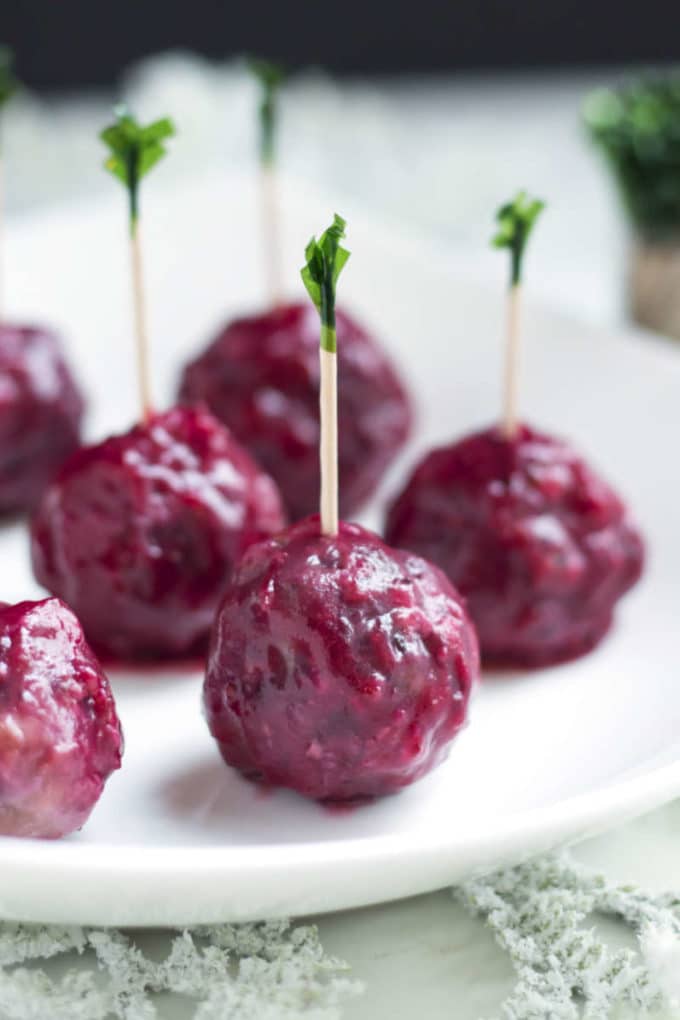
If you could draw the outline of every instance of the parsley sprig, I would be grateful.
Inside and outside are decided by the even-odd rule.
[[[155,121],[145,126],[140,124],[132,115],[124,105],[114,107],[115,121],[101,132],[100,138],[111,151],[104,165],[109,172],[123,183],[128,191],[131,229],[133,232],[139,216],[139,184],[142,179],[166,154],[165,141],[176,134],[172,120],[167,117]]]
[[[525,191],[520,191],[513,199],[499,208],[496,215],[498,229],[492,240],[493,247],[509,249],[511,256],[511,284],[516,287],[521,281],[522,265],[527,242],[537,219],[546,205],[542,200],[529,197]]]
[[[317,241],[313,236],[305,250],[306,264],[301,271],[302,280],[320,315],[321,321],[321,348],[332,353],[336,352],[337,346],[335,322],[335,301],[337,280],[350,255],[349,251],[342,247],[340,242],[344,239],[346,223],[342,217],[335,213],[333,222]]]

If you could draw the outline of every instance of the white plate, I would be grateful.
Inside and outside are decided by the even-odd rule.
[[[648,539],[651,554],[645,580],[622,605],[615,629],[598,651],[575,663],[535,674],[487,678],[472,704],[471,723],[455,744],[447,764],[400,795],[355,810],[333,812],[285,792],[263,792],[223,766],[200,715],[200,675],[178,669],[112,677],[126,736],[125,760],[82,833],[59,843],[0,840],[0,914],[9,918],[122,925],[185,924],[334,910],[405,896],[457,881],[470,873],[596,831],[680,794],[680,630],[678,626],[680,463],[675,446],[680,434],[680,351],[644,335],[606,335],[535,308],[528,310],[523,404],[530,420],[570,435],[629,497]],[[478,286],[433,247],[401,240],[347,209],[352,260],[341,282],[343,300],[378,328],[409,375],[421,412],[419,436],[387,484],[390,490],[421,448],[489,421],[497,413],[501,321],[501,265],[491,286]],[[126,427],[135,413],[122,193],[106,201],[62,209],[17,224],[10,234],[8,291],[14,313],[63,325],[92,398],[91,435]],[[158,393],[168,399],[180,363],[225,315],[256,305],[260,299],[256,212],[251,182],[234,176],[209,178],[183,190],[147,189],[146,238]],[[296,273],[307,236],[327,225],[333,207],[287,187],[286,238],[291,293],[301,292]],[[28,570],[24,529],[19,524],[0,531],[0,598],[15,600],[40,594]]]

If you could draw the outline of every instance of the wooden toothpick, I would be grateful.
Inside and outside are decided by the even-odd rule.
[[[135,333],[136,343],[137,372],[140,402],[144,419],[148,420],[152,413],[151,379],[145,293],[140,225],[138,219],[131,227],[130,247]]]
[[[280,220],[277,174],[273,166],[263,164],[260,169],[261,209],[261,229],[266,291],[270,305],[274,308],[281,304],[283,295],[281,259]]]
[[[506,313],[506,340],[501,429],[506,439],[512,439],[516,435],[519,422],[518,407],[520,343],[520,318],[523,257],[527,241],[536,220],[545,205],[543,201],[529,198],[525,192],[519,192],[514,200],[501,207],[495,216],[500,227],[491,242],[495,247],[509,249],[511,257],[511,270]]]
[[[0,46],[0,114],[5,105],[17,90],[18,84],[14,74],[14,60],[12,51],[7,46]],[[4,162],[2,128],[2,119],[0,119],[0,319],[2,319],[4,308],[4,268]]]
[[[338,497],[338,435],[337,412],[337,344],[335,310],[335,294],[337,280],[349,257],[349,252],[339,245],[345,234],[345,221],[335,213],[333,224],[318,239],[312,238],[305,251],[306,264],[301,271],[303,282],[320,315],[320,456],[321,478],[320,509],[322,534],[332,536],[338,533],[339,520]]]
[[[322,532],[327,535],[337,535],[339,520],[337,393],[337,355],[320,345],[320,456],[321,478],[320,509]]]
[[[115,108],[116,121],[102,131],[100,136],[111,152],[104,166],[125,185],[129,200],[130,251],[138,384],[143,418],[148,421],[153,412],[149,348],[139,209],[139,183],[144,176],[166,153],[164,141],[175,134],[174,126],[169,118],[160,119],[146,126],[140,125],[123,106]]]
[[[260,84],[261,92],[259,107],[260,133],[260,184],[261,200],[260,205],[262,245],[267,293],[273,308],[281,302],[283,293],[278,176],[276,166],[276,133],[278,125],[278,90],[285,76],[282,67],[260,59],[252,59],[250,63],[251,69]]]
[[[511,285],[508,293],[506,313],[506,337],[503,394],[502,430],[506,438],[511,438],[516,434],[518,423],[519,358],[520,338],[520,319],[521,293],[519,285]]]

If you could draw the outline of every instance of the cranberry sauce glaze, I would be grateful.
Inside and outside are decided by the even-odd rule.
[[[80,624],[69,608],[56,598],[38,602],[23,602],[11,607],[0,603],[0,834],[11,836],[57,838],[79,829],[87,820],[110,774],[120,767],[123,742],[120,725],[108,681],[86,641]]]
[[[643,542],[621,499],[565,442],[522,426],[514,440],[505,439],[496,428],[482,432],[430,453],[421,462],[389,512],[386,533],[388,542],[414,551],[440,566],[462,593],[477,628],[484,662],[505,666],[537,667],[576,657],[590,650],[607,633],[616,601],[639,579],[643,564]]]
[[[294,520],[313,512],[318,505],[319,481],[319,315],[310,303],[285,305],[260,316],[238,319],[226,327],[198,358],[186,367],[179,392],[184,403],[205,403],[234,433],[278,483],[290,515]],[[369,499],[384,473],[408,437],[413,419],[406,391],[384,351],[348,314],[337,312],[339,396],[339,462],[341,514],[349,517]]]
[[[81,619],[89,641],[104,654],[126,660],[187,656],[205,641],[233,566],[248,545],[281,529],[285,522],[276,486],[218,421],[205,411],[176,407],[98,445],[81,449],[65,464],[45,495],[32,526],[32,556],[36,578],[70,605]]]
[[[204,689],[204,705],[208,723],[226,762],[246,774],[320,800],[341,800],[392,793],[425,774],[444,758],[451,741],[465,721],[470,690],[478,674],[478,649],[475,631],[455,590],[439,570],[412,554],[389,549],[378,537],[357,525],[341,524],[337,537],[321,536],[318,517],[311,517],[271,539],[251,547],[239,565],[216,618]]]
[[[41,328],[0,323],[0,514],[23,512],[33,508],[51,476],[71,452],[78,446],[83,400],[63,356],[60,338],[55,333]]]

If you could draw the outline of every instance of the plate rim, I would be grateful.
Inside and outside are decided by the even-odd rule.
[[[425,835],[402,833],[331,840],[258,844],[160,846],[156,844],[97,842],[98,855],[93,854],[93,845],[54,840],[20,839],[6,836],[0,837],[0,859],[4,864],[10,860],[26,867],[35,867],[48,855],[66,874],[71,870],[82,871],[84,862],[91,873],[123,874],[132,867],[139,874],[147,867],[149,874],[157,874],[159,868],[195,873],[202,870],[229,873],[236,864],[242,870],[244,857],[259,867],[273,854],[307,864],[302,858],[311,854],[342,864],[349,857],[382,857],[390,850],[411,855],[454,852],[462,846],[480,849],[490,840],[511,842],[515,836],[541,836],[549,826],[555,839],[569,838],[569,829],[576,828],[575,836],[585,831],[601,831],[613,820],[623,817],[635,817],[638,811],[661,804],[680,795],[680,759],[547,805],[532,808],[508,815],[502,825],[480,824],[475,842],[457,840],[449,835],[437,840],[431,833]],[[138,855],[142,849],[150,861],[140,863]],[[112,867],[108,853],[117,858]]]

